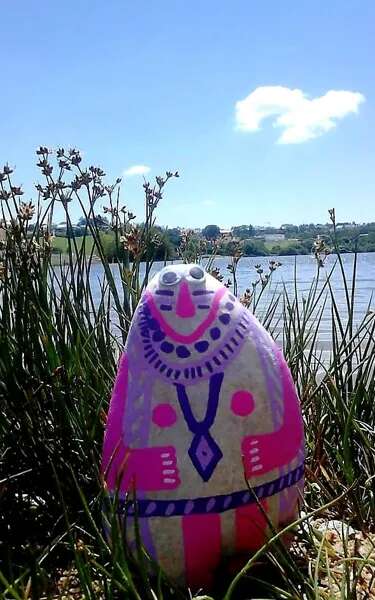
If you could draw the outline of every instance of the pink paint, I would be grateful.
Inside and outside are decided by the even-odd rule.
[[[160,324],[163,330],[169,337],[175,341],[188,344],[193,343],[201,338],[208,327],[212,324],[216,317],[221,299],[227,292],[226,288],[220,288],[215,294],[213,299],[211,308],[207,316],[193,332],[187,335],[182,334],[174,330],[160,313],[150,292],[146,292],[145,296],[152,315]]]
[[[130,484],[134,485],[137,490],[144,491],[152,491],[176,489],[180,484],[175,448],[171,446],[157,447],[137,449],[132,450],[130,456],[126,475],[125,488],[128,489]]]
[[[255,402],[252,394],[245,390],[238,390],[232,395],[231,402],[231,409],[234,414],[241,416],[246,416],[250,415],[253,411],[255,407]]]
[[[108,416],[103,449],[103,457],[101,469],[110,490],[128,491],[132,486],[141,491],[152,491],[176,489],[180,484],[175,448],[170,446],[151,448],[131,449],[125,446],[123,440],[122,425],[127,395],[128,381],[128,356],[124,353],[121,358],[112,396]]]
[[[149,491],[170,490],[178,488],[180,484],[179,472],[177,467],[176,452],[173,446],[158,447],[135,449],[130,449],[122,446],[114,467],[110,469],[107,479],[107,484],[110,490],[128,491],[130,489],[135,489],[141,491]]]
[[[280,351],[275,349],[276,359],[280,370],[284,403],[284,419],[282,427],[275,432],[253,436],[248,436],[243,439],[242,446],[242,455],[246,479],[247,478],[259,476],[272,470],[288,464],[296,457],[301,446],[303,435],[303,425],[299,407],[299,403],[294,384],[288,367]]]
[[[123,353],[120,360],[111,400],[107,419],[107,423],[104,440],[102,463],[101,469],[104,474],[111,463],[111,470],[114,471],[115,469],[113,462],[118,462],[117,456],[122,443],[122,420],[126,402],[128,383],[128,359],[126,353]]]
[[[193,591],[200,587],[210,587],[213,582],[215,569],[218,567],[221,559],[221,531],[220,514],[197,515],[186,516],[182,518],[182,525],[184,545],[185,565],[187,582]]]
[[[251,552],[256,550],[261,547],[265,543],[266,537],[267,520],[260,509],[257,504],[253,504],[236,509],[235,520],[236,542],[236,550],[239,552]],[[266,513],[268,509],[267,503],[264,499],[261,504]]]
[[[190,318],[194,316],[196,311],[195,306],[192,300],[190,292],[188,283],[184,280],[180,285],[177,299],[176,308],[176,314],[181,318]]]
[[[158,404],[153,410],[152,416],[152,420],[158,427],[162,428],[166,428],[170,427],[174,425],[177,419],[177,415],[175,409],[169,404],[166,403],[162,404]]]

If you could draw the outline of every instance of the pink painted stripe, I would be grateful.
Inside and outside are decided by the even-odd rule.
[[[190,318],[194,316],[196,311],[195,306],[191,298],[188,282],[184,281],[180,285],[176,307],[176,314],[181,318]]]
[[[221,560],[221,526],[219,514],[203,514],[187,516],[182,518],[182,525],[184,544],[185,564],[187,584],[191,587],[193,591],[201,587],[210,587],[213,583],[215,572]]]
[[[267,520],[256,503],[251,505],[245,506],[236,509],[235,519],[236,541],[236,549],[239,553],[244,552],[255,551],[261,547],[265,543],[266,537]],[[266,513],[268,509],[267,501],[262,499],[261,503]]]
[[[160,324],[164,332],[173,340],[178,342],[191,344],[200,339],[206,330],[213,322],[215,320],[221,299],[226,292],[226,288],[220,288],[215,294],[209,314],[192,333],[185,335],[175,331],[167,322],[158,310],[152,295],[148,292],[146,292],[146,299],[152,315]]]
[[[127,394],[128,380],[128,359],[126,353],[123,353],[121,357],[117,375],[110,403],[104,439],[102,463],[101,469],[104,474],[113,456],[117,447],[118,450],[122,445],[122,426]]]

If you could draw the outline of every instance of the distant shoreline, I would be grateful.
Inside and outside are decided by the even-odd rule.
[[[262,259],[273,258],[282,259],[286,257],[299,256],[312,256],[312,252],[300,252],[298,253],[291,253],[275,254],[271,253],[267,254],[243,254],[240,258],[257,258]],[[58,253],[54,252],[52,255],[52,266],[59,266],[61,261],[62,263],[69,262],[69,257],[68,253]],[[177,255],[167,257],[166,262],[182,261],[181,257]],[[367,250],[357,250],[357,254],[371,254],[375,252],[375,250]],[[101,263],[100,257],[96,255],[93,255],[92,260],[93,263]],[[230,258],[230,255],[218,253],[214,257],[221,258]],[[208,259],[212,257],[212,254],[202,254],[201,259]],[[340,250],[340,254],[356,254],[352,251]],[[163,262],[164,258],[156,257],[153,262]],[[109,260],[109,264],[116,264],[121,263],[121,261],[113,260]],[[332,251],[331,255],[335,255],[337,253]],[[140,262],[146,262],[145,260]]]

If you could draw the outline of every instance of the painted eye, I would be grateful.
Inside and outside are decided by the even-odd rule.
[[[196,267],[191,268],[189,274],[193,279],[199,280],[204,278],[204,272],[201,268],[196,266]]]
[[[163,284],[170,285],[176,283],[177,279],[177,274],[173,271],[167,271],[162,275],[161,280]]]

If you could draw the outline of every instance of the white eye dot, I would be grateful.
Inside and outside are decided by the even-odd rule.
[[[196,266],[196,267],[191,268],[189,273],[192,278],[197,280],[205,278],[204,277],[204,272],[201,268]]]
[[[168,271],[163,274],[161,279],[163,284],[171,285],[177,281],[177,276],[175,272],[173,271]]]

